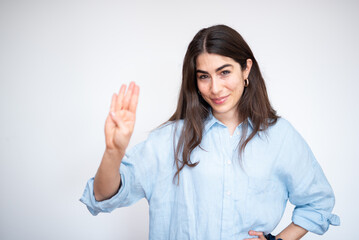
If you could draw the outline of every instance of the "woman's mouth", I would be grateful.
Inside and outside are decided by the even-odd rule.
[[[213,103],[218,104],[223,104],[227,99],[229,95],[226,96],[218,98],[213,98],[211,99]]]

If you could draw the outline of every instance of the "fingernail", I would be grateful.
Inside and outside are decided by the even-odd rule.
[[[110,113],[112,116],[113,117],[115,117],[115,114],[112,110]]]

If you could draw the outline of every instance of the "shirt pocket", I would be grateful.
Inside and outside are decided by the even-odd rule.
[[[279,182],[272,179],[253,177],[249,177],[248,182],[248,187],[246,197],[245,206],[245,222],[251,229],[261,231],[265,230],[272,227],[274,228],[279,222],[283,213],[284,209],[282,202],[282,192]]]
[[[264,195],[271,191],[275,189],[275,181],[271,179],[262,178],[250,177],[248,180],[248,191],[254,194],[263,195]]]

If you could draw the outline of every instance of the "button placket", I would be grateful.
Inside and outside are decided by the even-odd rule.
[[[225,146],[223,147],[224,163],[224,170],[225,168],[224,177],[224,188],[225,192],[228,197],[231,197],[232,190],[231,181],[232,177],[231,164],[232,150],[231,152],[232,141],[235,137],[234,133],[233,135],[229,135],[229,137],[228,139],[228,135],[224,135],[225,141]],[[227,129],[226,129],[227,131],[229,130]]]
[[[223,141],[221,142],[225,145],[221,146],[222,150],[223,158],[222,163],[224,168],[223,185],[223,198],[222,221],[222,234],[221,239],[227,239],[230,237],[226,234],[230,234],[233,229],[233,222],[234,202],[233,198],[234,194],[233,189],[233,177],[232,154],[232,142],[236,137],[234,134],[230,137],[227,127],[221,134]]]

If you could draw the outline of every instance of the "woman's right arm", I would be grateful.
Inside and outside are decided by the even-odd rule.
[[[117,193],[121,184],[121,178],[119,170],[122,159],[124,156],[132,134],[134,129],[139,92],[139,87],[133,82],[131,82],[126,93],[126,85],[122,85],[118,94],[113,94],[110,111],[105,124],[105,129],[106,149],[94,180],[94,195],[96,200],[100,201],[111,198],[113,196]]]

